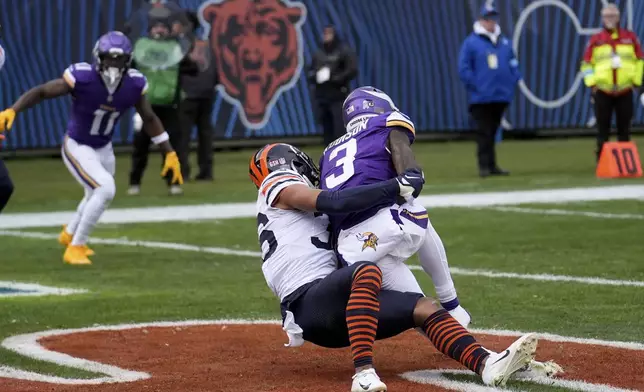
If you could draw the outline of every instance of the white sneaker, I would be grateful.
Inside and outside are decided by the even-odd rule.
[[[351,392],[366,392],[387,391],[386,385],[381,381],[379,377],[376,373],[375,369],[370,368],[361,371],[357,373],[352,377],[353,381],[352,385]]]
[[[530,380],[542,378],[550,378],[560,373],[563,373],[564,371],[562,367],[553,361],[541,362],[532,359],[528,365],[516,372],[514,378],[521,380]]]
[[[169,194],[174,196],[183,194],[183,189],[178,185],[172,185],[169,190]]]
[[[503,386],[512,375],[526,366],[534,359],[538,341],[534,334],[526,334],[517,340],[505,350],[499,353],[491,353],[487,359],[482,374],[482,380],[486,385],[497,386]]]
[[[130,186],[127,192],[127,195],[134,196],[139,195],[141,190],[140,187],[141,186]]]
[[[450,315],[460,323],[463,327],[467,329],[471,321],[471,316],[463,307],[459,305],[459,306],[450,311],[448,311]]]

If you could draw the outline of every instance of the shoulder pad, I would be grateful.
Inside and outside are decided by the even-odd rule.
[[[405,129],[409,131],[413,134],[415,134],[415,127],[413,123],[409,117],[404,114],[400,112],[392,112],[387,116],[385,125],[388,127],[400,127]]]
[[[89,76],[89,72],[93,71],[91,64],[83,62],[77,63],[71,65],[65,70],[63,74],[63,78],[67,83],[70,87],[74,88],[77,83],[82,83]]]

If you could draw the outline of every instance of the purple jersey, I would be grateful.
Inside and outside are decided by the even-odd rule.
[[[324,151],[320,161],[321,178],[320,188],[324,190],[338,190],[385,181],[397,177],[397,173],[392,162],[391,155],[388,149],[388,140],[391,130],[395,128],[408,130],[410,141],[413,142],[415,135],[414,125],[408,117],[399,112],[391,112],[367,118],[357,118],[347,125],[347,134],[331,143]],[[330,216],[334,231],[351,227],[369,218],[386,205],[376,205],[360,213]]]
[[[109,92],[95,66],[85,63],[76,63],[67,68],[62,76],[72,89],[72,105],[71,112],[67,127],[67,135],[77,142],[95,148],[103,147],[111,141],[113,131],[119,119],[120,115],[138,103],[142,95],[146,93],[147,87],[147,81],[143,74],[133,69],[128,70],[123,76],[122,82],[113,94]]]

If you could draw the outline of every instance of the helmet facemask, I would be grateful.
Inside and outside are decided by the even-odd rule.
[[[104,53],[99,53],[97,57],[98,61],[99,71],[103,80],[108,87],[114,88],[118,86],[124,74],[130,66],[131,61],[131,57],[129,54],[125,54],[121,51],[112,49],[110,52]]]

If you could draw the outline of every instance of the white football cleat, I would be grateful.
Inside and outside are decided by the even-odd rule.
[[[183,195],[183,190],[181,186],[177,185],[172,185],[169,189],[169,194],[172,196],[176,196]]]
[[[369,368],[370,369],[365,369],[357,373],[352,377],[353,381],[352,385],[351,392],[383,392],[387,391],[386,385],[381,381],[379,377],[376,373],[375,369]]]
[[[550,378],[556,375],[564,372],[563,368],[559,365],[553,361],[541,362],[535,360],[531,360],[529,364],[515,373],[515,378],[521,380],[530,380],[542,378]]]
[[[487,359],[481,376],[483,381],[486,385],[497,386],[501,386],[505,385],[508,379],[518,371],[526,367],[534,358],[538,341],[534,334],[526,334],[517,340],[505,350],[499,353],[491,353]]]
[[[467,329],[471,321],[471,316],[463,307],[459,305],[459,306],[448,312],[451,316],[465,328]]]
[[[141,191],[140,186],[135,185],[128,187],[127,195],[131,196],[135,196],[139,195]]]

